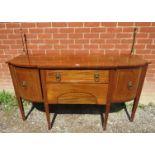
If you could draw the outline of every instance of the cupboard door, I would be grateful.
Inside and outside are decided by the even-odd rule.
[[[115,102],[119,102],[128,101],[134,99],[136,95],[137,90],[139,83],[141,71],[141,68],[137,68],[133,69],[121,69],[117,70],[116,77],[116,84],[114,90],[112,101]]]
[[[37,69],[30,69],[15,67],[15,72],[16,80],[18,88],[18,92],[21,97],[28,100],[33,101],[42,101],[42,96],[40,83],[39,72]]]

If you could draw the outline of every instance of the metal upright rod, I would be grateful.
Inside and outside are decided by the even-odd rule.
[[[21,33],[22,43],[23,47],[23,51],[24,51],[28,58],[28,61],[30,61],[29,58],[29,54],[27,45],[27,41],[26,34],[23,33],[22,29],[20,29]]]
[[[26,34],[24,34],[24,38],[25,46],[26,54],[29,56],[27,44],[27,41]]]
[[[25,46],[23,36],[23,32],[21,28],[20,30],[21,36],[23,48],[23,52],[25,52]]]
[[[134,28],[133,37],[133,42],[132,43],[130,55],[134,54],[134,50],[135,40],[136,36],[137,28]]]

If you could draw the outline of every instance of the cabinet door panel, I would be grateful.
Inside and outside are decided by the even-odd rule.
[[[18,91],[21,97],[23,97],[25,99],[33,101],[42,101],[41,87],[40,84],[39,71],[36,69],[31,69],[21,68],[15,67],[15,72],[16,80],[18,87]]]
[[[112,97],[113,102],[119,102],[128,101],[134,99],[136,95],[137,90],[139,83],[140,76],[141,72],[141,68],[138,68],[134,69],[120,69],[117,71],[116,80],[116,84],[114,90],[113,99]]]

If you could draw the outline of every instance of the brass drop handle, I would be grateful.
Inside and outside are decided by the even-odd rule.
[[[128,89],[132,89],[133,87],[133,82],[132,81],[128,81]]]
[[[94,75],[94,79],[97,83],[98,81],[99,83],[100,77],[99,73],[95,73]]]
[[[26,81],[22,81],[21,86],[23,87],[27,87],[27,85]]]
[[[61,75],[58,71],[55,75],[56,81],[61,81]]]

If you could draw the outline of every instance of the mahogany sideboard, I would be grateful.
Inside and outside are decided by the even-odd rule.
[[[19,108],[22,116],[22,120],[26,120],[23,107],[22,98],[34,102],[43,102],[45,109],[48,125],[48,129],[52,128],[51,127],[49,108],[49,104],[92,104],[105,105],[104,129],[106,129],[108,117],[109,112],[111,103],[124,102],[134,100],[130,121],[133,121],[138,104],[147,69],[149,63],[138,56],[134,55],[106,55],[102,53],[94,54],[81,54],[67,53],[67,52],[62,54],[28,55],[22,55],[18,56],[7,62],[10,70],[14,86]]]

